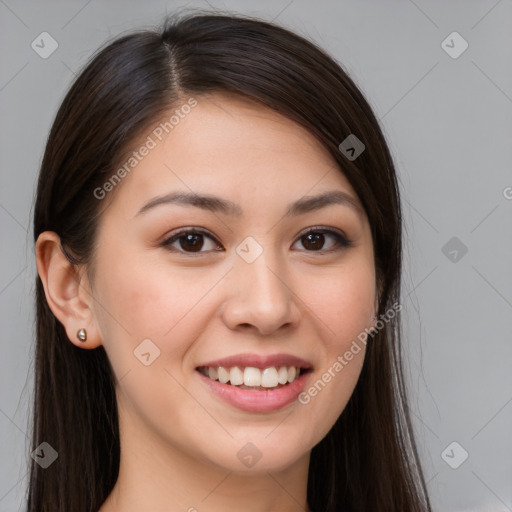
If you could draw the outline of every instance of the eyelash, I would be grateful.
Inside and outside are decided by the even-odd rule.
[[[316,250],[309,250],[305,249],[306,252],[325,254],[334,252],[349,248],[353,246],[353,241],[348,239],[345,235],[331,229],[318,226],[316,227],[309,228],[298,236],[297,241],[310,234],[316,234],[331,235],[336,241],[337,247],[325,250],[324,249]],[[196,235],[201,235],[209,238],[220,246],[220,244],[214,237],[204,230],[199,228],[186,228],[174,234],[162,242],[161,246],[173,252],[194,257],[204,254],[210,253],[213,251],[186,251],[172,247],[173,243],[186,236],[191,234]],[[215,248],[215,252],[221,252],[221,251]]]

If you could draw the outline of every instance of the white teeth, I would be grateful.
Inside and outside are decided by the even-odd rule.
[[[279,384],[278,377],[278,373],[275,367],[265,368],[261,374],[261,386],[267,388],[275,387]]]
[[[237,367],[233,367],[230,371],[230,383],[233,385],[240,385],[244,384],[244,375],[242,371]]]
[[[287,383],[288,381],[288,371],[287,367],[280,367],[278,373],[278,382],[283,385]]]
[[[246,367],[244,371],[244,385],[246,386],[257,387],[261,386],[261,372],[258,368],[250,367]]]
[[[220,367],[202,367],[201,372],[213,380],[217,380],[224,384],[230,383],[231,385],[238,386],[244,385],[248,387],[255,387],[272,388],[292,382],[298,378],[300,374],[300,369],[294,366],[268,367],[262,370],[254,367],[247,367],[243,368],[237,367],[228,368],[219,366]]]
[[[226,369],[223,367],[218,367],[218,378],[219,382],[224,383],[226,383],[230,381],[230,372]]]

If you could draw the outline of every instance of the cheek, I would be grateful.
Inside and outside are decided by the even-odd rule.
[[[165,326],[169,329],[175,316],[176,308],[180,305],[179,295],[171,282],[166,281],[161,271],[149,262],[128,254],[123,254],[117,257],[113,265],[98,265],[105,270],[96,277],[101,289],[97,291],[99,299],[110,314],[111,318],[107,318],[107,324],[116,323],[133,337],[160,335]],[[105,256],[109,251],[104,250]]]
[[[317,278],[315,286],[304,286],[302,292],[305,300],[326,332],[325,343],[329,351],[340,352],[345,350],[358,335],[370,326],[374,309],[376,293],[374,268],[371,261],[360,260],[353,263],[338,267],[330,273],[325,273]]]
[[[302,291],[308,297],[307,302],[318,321],[316,325],[321,326],[323,334],[323,345],[318,349],[322,352],[321,365],[298,400],[310,411],[310,418],[317,418],[315,425],[315,432],[321,431],[326,434],[344,409],[358,381],[364,361],[366,346],[364,342],[365,329],[369,329],[374,311],[376,289],[375,284],[375,275],[371,260],[358,259],[356,263],[337,268],[328,279],[323,279],[316,288]]]
[[[159,362],[180,361],[191,343],[201,332],[208,313],[204,311],[205,298],[219,280],[218,273],[204,271],[198,268],[176,268],[163,259],[152,259],[142,255],[130,256],[126,254],[116,258],[116,265],[100,267],[105,271],[98,273],[96,280],[101,287],[98,291],[98,313],[101,332],[106,349],[116,358],[132,358],[127,361],[132,362],[134,349],[145,339],[149,339],[160,349],[162,357]]]
[[[102,285],[98,291],[98,319],[106,352],[119,382],[119,389],[123,396],[118,402],[134,426],[143,418],[154,426],[172,424],[176,417],[193,409],[194,404],[180,383],[183,379],[181,366],[186,360],[187,352],[204,327],[198,314],[203,310],[197,305],[217,280],[212,276],[193,279],[194,268],[184,273],[158,262],[145,261],[125,255],[116,259],[116,264],[110,267],[102,265],[103,272],[98,272],[96,280]],[[188,404],[182,408],[176,408],[176,404]]]

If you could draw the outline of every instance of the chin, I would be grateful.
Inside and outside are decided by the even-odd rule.
[[[288,428],[279,433],[271,433],[275,426],[271,429],[265,428],[264,433],[255,428],[253,437],[246,429],[243,438],[230,439],[228,443],[216,444],[222,449],[213,454],[210,449],[204,456],[213,464],[222,468],[227,471],[245,474],[250,473],[255,474],[261,472],[277,472],[284,471],[302,458],[309,455],[312,446],[303,441],[309,437],[302,432],[296,431],[296,435],[290,435]]]

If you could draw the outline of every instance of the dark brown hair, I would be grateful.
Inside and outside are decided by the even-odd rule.
[[[96,53],[72,84],[59,109],[49,135],[40,172],[34,214],[34,240],[44,231],[56,231],[71,262],[91,269],[95,251],[95,237],[102,205],[92,192],[108,180],[124,152],[147,129],[186,96],[219,91],[242,94],[303,125],[329,150],[362,202],[371,226],[380,296],[378,316],[400,301],[402,242],[399,190],[393,162],[377,120],[359,89],[335,60],[309,41],[275,24],[243,16],[195,13],[167,18],[161,30],[143,30],[119,37]],[[118,476],[120,449],[114,375],[103,347],[83,351],[68,340],[65,331],[48,306],[39,276],[36,283],[37,333],[32,449],[45,441],[58,451],[58,459],[45,470],[32,460],[27,512],[96,512],[112,490]],[[398,313],[369,339],[362,372],[352,397],[330,432],[312,449],[307,494],[313,512],[366,511],[420,512],[431,511],[409,421],[400,353],[400,317]],[[337,147],[349,134],[355,134],[367,147],[358,158],[351,162]]]

